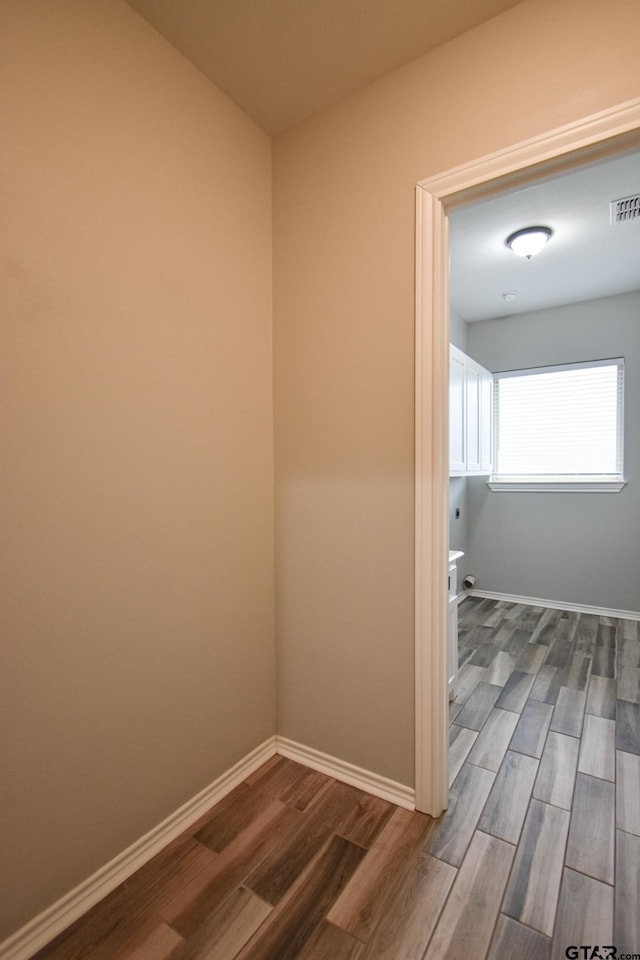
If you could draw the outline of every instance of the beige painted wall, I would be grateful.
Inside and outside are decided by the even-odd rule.
[[[274,149],[276,505],[277,630],[279,650],[279,733],[407,784],[413,782],[414,707],[413,610],[414,182],[640,95],[637,37],[640,26],[640,4],[635,0],[529,0],[276,139]]]
[[[271,141],[120,0],[3,0],[0,11],[1,362],[2,457],[1,790],[0,940],[129,845],[274,732],[272,401],[271,364]]]

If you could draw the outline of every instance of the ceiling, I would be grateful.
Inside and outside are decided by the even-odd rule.
[[[573,169],[450,212],[450,296],[452,309],[466,322],[502,317],[574,302],[599,298],[640,289],[640,218],[612,225],[610,217],[610,201],[640,193],[640,152],[634,151]],[[506,238],[518,228],[542,224],[553,229],[553,235],[541,253],[529,261],[517,256],[505,245]],[[516,290],[518,294],[514,300],[504,301],[503,293]]]
[[[281,132],[456,36],[516,5],[518,0],[336,0],[126,0],[140,14],[269,134]]]

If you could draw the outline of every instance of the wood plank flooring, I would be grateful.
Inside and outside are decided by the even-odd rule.
[[[468,597],[459,609],[460,674],[450,713],[450,806],[438,821],[400,808],[281,757],[272,758],[177,840],[35,956],[39,960],[455,960],[473,956],[475,960],[556,960],[570,944],[615,944],[619,954],[640,952],[640,639],[638,623]]]

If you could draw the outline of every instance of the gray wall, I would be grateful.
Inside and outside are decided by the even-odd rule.
[[[640,292],[627,294],[498,320],[469,324],[469,354],[492,371],[620,356],[625,357],[625,479],[629,482],[620,494],[584,493],[492,493],[483,478],[468,479],[468,552],[461,564],[462,572],[475,574],[477,589],[624,610],[640,611]]]
[[[462,351],[468,353],[468,325],[452,308],[450,311],[450,322],[449,337],[451,342]]]
[[[468,550],[468,478],[462,477],[452,477],[449,481],[449,546],[451,550],[461,550],[466,554]],[[460,510],[460,516],[456,518],[456,509]]]

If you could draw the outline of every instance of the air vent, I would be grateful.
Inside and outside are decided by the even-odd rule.
[[[640,194],[631,196],[613,201],[612,200],[610,206],[611,214],[611,225],[640,218]]]

